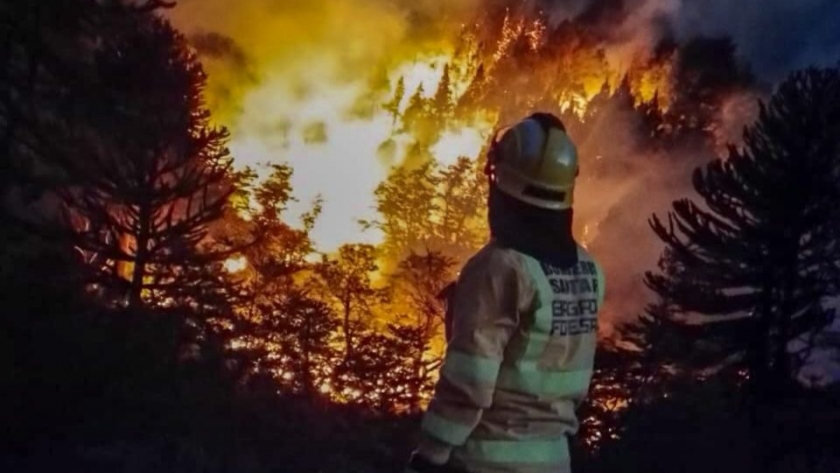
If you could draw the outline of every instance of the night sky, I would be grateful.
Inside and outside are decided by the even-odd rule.
[[[683,4],[674,20],[677,30],[683,34],[731,35],[735,40],[740,50],[761,77],[775,82],[791,70],[814,65],[834,65],[840,58],[840,3],[836,0],[741,0],[737,1],[723,0],[694,0],[679,2]]]
[[[728,35],[734,39],[743,58],[747,59],[757,74],[765,81],[775,83],[792,70],[813,65],[835,65],[840,57],[840,3],[836,0],[607,0],[543,0],[554,7],[561,16],[575,16],[593,8],[621,8],[622,2],[630,17],[641,14],[659,25],[660,33],[670,32],[680,40],[697,35]],[[634,28],[643,28],[643,24],[633,24]]]

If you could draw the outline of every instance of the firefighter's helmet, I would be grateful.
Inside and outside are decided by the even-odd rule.
[[[493,184],[501,191],[519,200],[537,207],[553,210],[564,210],[572,207],[575,180],[579,172],[577,150],[567,133],[561,120],[554,115],[543,113],[536,113],[513,126],[501,130],[496,134],[490,147],[486,170]]]

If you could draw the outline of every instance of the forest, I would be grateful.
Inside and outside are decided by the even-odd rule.
[[[261,168],[237,165],[231,131],[209,100],[211,77],[205,64],[234,51],[221,36],[186,34],[166,16],[174,3],[158,0],[0,0],[0,373],[0,472],[401,472],[414,445],[444,351],[442,293],[468,258],[488,240],[483,153],[436,161],[434,152],[450,127],[489,120],[493,128],[535,109],[557,113],[581,148],[583,168],[577,233],[607,270],[607,303],[590,396],[579,413],[583,423],[572,448],[575,473],[834,472],[840,465],[836,443],[840,414],[840,382],[813,372],[811,365],[840,360],[840,337],[832,329],[840,272],[840,66],[798,69],[773,86],[758,80],[730,37],[663,38],[650,56],[615,75],[596,39],[605,13],[594,10],[552,29],[517,25],[508,9],[489,10],[464,36],[466,44],[454,56],[432,94],[406,87],[406,80],[359,98],[353,117],[385,113],[395,136],[368,158],[391,166],[373,196],[375,216],[358,224],[383,236],[378,243],[349,241],[328,252],[313,238],[328,203],[322,197],[302,204],[296,196],[294,165],[280,159]],[[675,187],[677,195],[664,209],[644,214],[645,187],[604,212],[597,193],[640,167],[666,170],[645,185]],[[656,265],[627,269],[639,239],[655,243]],[[738,95],[756,110],[742,128],[724,120]],[[329,139],[316,123],[306,131],[311,142]],[[508,80],[526,66],[531,73],[527,83]],[[572,72],[558,74],[559,62],[579,64]]]

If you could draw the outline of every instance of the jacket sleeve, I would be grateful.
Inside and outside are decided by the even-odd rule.
[[[529,309],[534,299],[533,284],[526,279],[515,255],[503,250],[492,248],[481,252],[468,262],[460,276],[452,300],[452,331],[433,398],[422,422],[421,440],[418,452],[438,464],[447,463],[452,448],[464,444],[480,420],[482,412],[492,404],[496,381],[506,345],[517,328],[521,312]]]

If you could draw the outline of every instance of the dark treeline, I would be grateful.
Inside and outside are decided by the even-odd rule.
[[[296,228],[282,218],[293,196],[291,167],[278,164],[262,183],[250,171],[234,172],[225,128],[214,125],[204,100],[205,75],[191,44],[158,14],[167,1],[0,0],[0,211],[0,371],[0,467],[1,471],[320,472],[397,472],[405,459],[440,361],[443,307],[438,297],[465,258],[483,243],[486,233],[481,211],[486,192],[478,163],[465,158],[448,167],[431,163],[397,170],[376,190],[379,219],[364,223],[385,233],[382,245],[347,244],[334,254],[320,255],[309,236],[322,208],[317,200]],[[665,248],[659,266],[644,279],[657,298],[640,317],[603,342],[597,358],[597,374],[576,446],[576,472],[653,472],[836,471],[837,390],[802,375],[811,352],[839,345],[824,329],[834,318],[824,303],[838,292],[837,206],[840,172],[840,70],[814,69],[794,73],[762,107],[758,121],[744,131],[744,145],[694,171],[694,192],[648,223]],[[567,113],[563,117],[588,154],[611,157],[603,124],[617,122],[633,131],[635,149],[666,154],[687,148],[712,150],[717,138],[716,111],[730,91],[748,86],[752,78],[737,62],[728,39],[700,39],[680,46],[676,91],[666,112],[657,100],[637,104],[630,80],[595,97],[584,116]],[[441,92],[434,97],[437,109],[455,110],[451,97]]]

